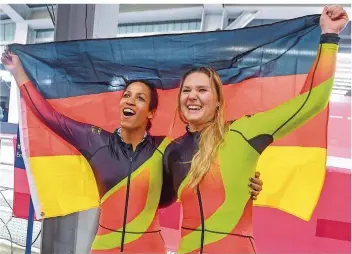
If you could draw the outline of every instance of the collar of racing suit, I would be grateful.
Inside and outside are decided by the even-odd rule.
[[[132,150],[132,145],[130,144],[128,144],[123,140],[121,131],[122,131],[121,127],[119,128],[117,128],[114,132],[114,134],[118,134],[115,136],[117,136],[122,145],[126,148],[130,150]],[[149,134],[146,130],[143,138],[141,142],[137,145],[136,150],[136,151],[146,142],[150,135]]]
[[[200,131],[196,131],[192,132],[190,129],[189,125],[187,125],[186,128],[187,134],[193,137],[195,141],[199,141],[200,135]]]

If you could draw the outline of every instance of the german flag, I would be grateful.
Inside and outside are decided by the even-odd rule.
[[[157,86],[160,97],[160,105],[153,123],[152,134],[178,136],[185,132],[185,127],[178,118],[175,127],[170,135],[169,130],[175,114],[177,89],[180,77],[191,68],[199,66],[210,66],[218,72],[224,84],[227,108],[226,116],[228,120],[270,109],[298,95],[301,91],[310,68],[317,53],[320,33],[318,15],[313,15],[267,25],[228,31],[223,31],[151,36],[132,38],[86,40],[28,45],[11,45],[11,50],[18,54],[28,75],[37,88],[56,110],[73,119],[102,127],[108,131],[112,131],[119,126],[119,98],[127,81],[140,80],[147,80]],[[49,129],[21,102],[21,130],[27,171],[34,177],[29,178],[31,189],[35,190],[38,201],[34,203],[37,216],[45,218],[64,215],[98,206],[99,197],[94,177],[88,163],[79,152]],[[316,205],[324,182],[327,140],[327,132],[328,110],[327,109],[288,136],[273,144],[263,153],[257,168],[261,172],[265,187],[256,204],[279,209],[305,220],[309,219]]]

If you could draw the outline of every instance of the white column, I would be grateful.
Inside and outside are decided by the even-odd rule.
[[[223,23],[224,23],[223,17],[224,15],[224,8],[222,4],[204,4],[203,10],[202,21],[202,31],[214,31],[218,29],[223,29],[224,27]]]
[[[11,80],[10,96],[9,103],[9,109],[8,122],[18,124],[19,110],[19,106],[17,92],[18,94],[18,87],[13,77]],[[14,41],[15,43],[26,44],[27,42],[28,28],[28,24],[24,22],[20,22],[16,23],[15,39]]]
[[[93,28],[93,38],[111,38],[116,37],[117,31],[118,20],[119,12],[119,4],[96,4],[95,7],[94,23]]]
[[[204,24],[203,31],[214,31],[218,29],[221,29],[222,14],[205,14],[205,19]]]

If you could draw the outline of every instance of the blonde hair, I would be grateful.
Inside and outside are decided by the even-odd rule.
[[[200,182],[209,170],[216,158],[218,149],[224,141],[224,137],[230,126],[225,121],[224,110],[225,112],[225,103],[222,88],[222,83],[218,74],[210,68],[206,67],[199,67],[189,71],[183,76],[179,90],[177,110],[180,117],[183,122],[187,123],[181,112],[180,98],[185,79],[192,73],[203,73],[209,77],[212,90],[217,94],[217,109],[214,118],[200,131],[199,148],[195,155],[193,157],[191,163],[189,187],[193,188],[197,187]]]

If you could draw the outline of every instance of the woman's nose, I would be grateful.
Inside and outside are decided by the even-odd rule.
[[[197,98],[197,92],[195,91],[191,91],[189,94],[189,99],[192,99],[193,100]]]
[[[134,98],[130,97],[128,98],[126,103],[129,105],[134,105],[135,103],[135,102]]]

